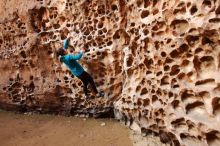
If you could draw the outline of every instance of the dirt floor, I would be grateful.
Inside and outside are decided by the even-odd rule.
[[[3,146],[132,146],[132,142],[130,138],[129,139],[130,132],[128,128],[116,121],[112,119],[102,119],[98,120],[94,119],[78,118],[47,115],[24,115],[12,113],[10,112],[0,111],[0,145]]]

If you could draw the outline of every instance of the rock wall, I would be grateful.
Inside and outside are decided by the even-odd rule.
[[[160,136],[161,141],[177,146],[182,145],[202,145],[220,146],[220,80],[219,76],[220,70],[220,0],[109,0],[35,0],[31,1],[25,0],[1,1],[0,38],[0,68],[1,72],[0,81],[0,108],[13,109],[24,111],[55,112],[61,114],[85,114],[89,116],[99,116],[110,112],[114,105],[116,118],[123,120],[128,125],[144,134],[152,134]],[[106,98],[99,98],[93,97],[87,101],[83,96],[82,83],[72,75],[68,69],[56,59],[55,50],[62,46],[63,40],[68,36],[72,36],[70,43],[75,49],[85,46],[89,47],[80,62],[94,78],[99,90],[103,90]]]

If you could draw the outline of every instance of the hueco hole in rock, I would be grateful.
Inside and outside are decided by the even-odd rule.
[[[10,110],[24,113],[29,112],[70,116],[80,116],[100,118],[112,117],[121,121],[130,128],[141,132],[142,136],[153,135],[160,138],[161,142],[174,146],[220,146],[220,0],[0,0],[0,108],[4,110]],[[85,98],[82,83],[69,69],[65,64],[61,63],[56,55],[56,51],[63,46],[63,41],[70,36],[69,45],[76,49],[86,47],[83,57],[78,61],[93,78],[99,91],[105,92],[103,97],[97,97],[93,95],[89,86],[89,97]],[[72,50],[66,50],[71,54]]]

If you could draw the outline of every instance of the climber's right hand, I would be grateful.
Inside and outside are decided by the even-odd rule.
[[[84,53],[85,52],[85,48],[81,48],[83,49],[80,49],[80,52]]]

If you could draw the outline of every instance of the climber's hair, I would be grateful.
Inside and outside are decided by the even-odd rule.
[[[65,54],[65,52],[66,50],[62,48],[59,48],[56,53],[57,55],[57,57],[62,56],[66,55]]]

